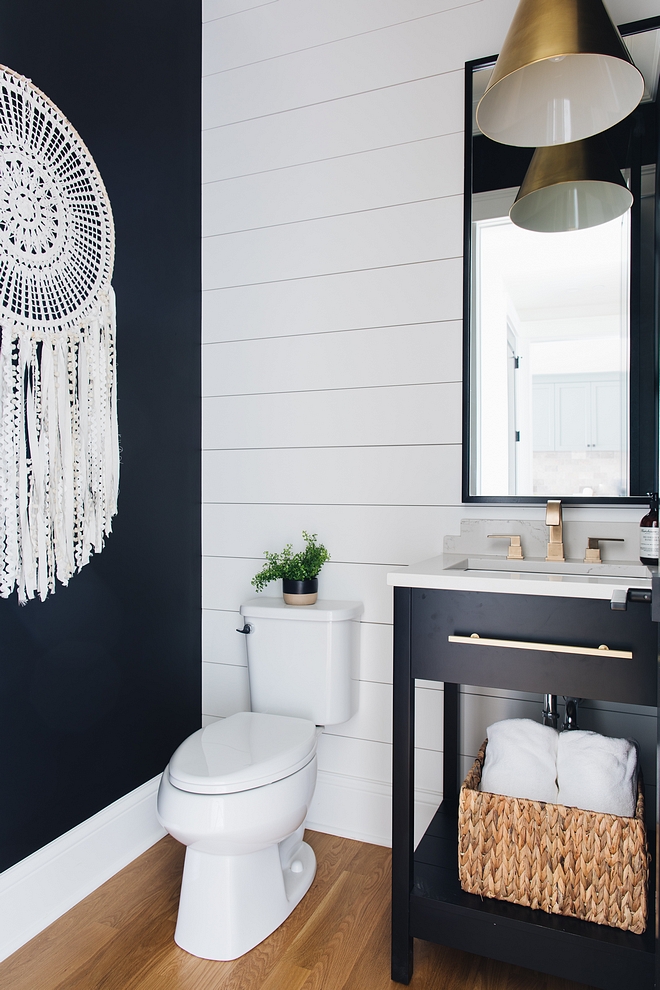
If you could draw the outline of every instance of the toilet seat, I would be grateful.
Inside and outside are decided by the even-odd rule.
[[[194,733],[183,742],[173,755],[169,765],[169,781],[180,790],[202,794],[228,794],[260,787],[289,776],[305,766],[316,755],[317,731],[314,723],[306,719],[252,712],[241,712],[213,723]]]

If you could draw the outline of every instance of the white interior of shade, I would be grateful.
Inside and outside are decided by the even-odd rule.
[[[622,59],[591,54],[566,55],[558,60],[548,59],[533,63],[512,73],[493,86],[483,97],[477,109],[478,126],[483,133],[498,142],[516,146],[541,147],[576,141],[607,129],[628,115],[638,104],[643,94],[644,80],[638,69]]]
[[[546,233],[584,229],[606,223],[622,215],[632,204],[632,195],[628,189],[613,183],[594,180],[557,183],[529,193],[512,206],[509,217],[518,227]]]

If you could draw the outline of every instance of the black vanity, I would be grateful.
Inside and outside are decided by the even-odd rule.
[[[393,872],[392,932],[392,979],[408,984],[413,968],[413,938],[420,938],[609,990],[648,990],[656,986],[656,929],[655,889],[650,890],[648,930],[642,935],[463,893],[458,880],[457,797],[461,782],[459,763],[459,684],[583,697],[657,708],[658,625],[652,619],[650,602],[628,600],[626,610],[612,610],[605,578],[599,579],[598,597],[577,597],[578,590],[561,580],[545,592],[521,593],[530,584],[512,580],[504,591],[460,590],[460,580],[414,575],[410,572],[388,576],[394,587]],[[444,681],[444,800],[417,848],[413,852],[415,678]],[[538,650],[448,642],[448,636],[471,637],[473,633],[488,639],[525,641],[538,646]],[[604,643],[612,650],[632,652],[632,659],[580,653],[580,648],[597,649]],[[657,870],[653,835],[648,836],[652,855],[652,888]],[[575,647],[575,653],[551,652],[552,644]]]
[[[612,568],[586,567],[595,532],[583,533],[584,542],[558,554],[559,568],[551,571],[543,542],[529,530],[524,537],[525,559],[517,571],[510,555],[493,569],[494,551],[476,550],[487,557],[458,563],[438,557],[387,577],[394,590],[394,647],[392,979],[408,984],[413,967],[413,938],[421,938],[607,990],[660,990],[660,956],[657,951],[657,806],[650,815],[651,884],[647,930],[641,935],[464,893],[458,879],[458,793],[462,780],[460,760],[460,684],[588,699],[657,709],[660,585],[649,602],[650,576],[630,574],[630,582]],[[481,133],[474,112],[492,74],[496,55],[466,64],[465,152],[463,503],[538,504],[561,497],[568,505],[637,505],[645,506],[644,492],[658,487],[658,290],[660,271],[657,235],[660,201],[658,59],[648,60],[644,52],[660,53],[660,17],[623,25],[621,31],[647,86],[636,111],[604,134],[616,167],[624,169],[634,201],[630,213],[618,219],[615,261],[605,261],[588,239],[589,231],[557,227],[549,234],[515,230],[509,212],[534,150],[498,144]],[[444,682],[443,803],[414,851],[415,679]],[[481,530],[482,537],[517,540],[519,561],[522,518]],[[596,282],[620,287],[622,293],[601,312],[603,293],[591,294]],[[628,538],[627,560],[638,556],[638,530]],[[608,531],[602,539],[622,543],[623,532]],[[605,238],[607,224],[595,228],[594,245]],[[575,238],[576,261],[568,253],[567,233]],[[577,277],[583,259],[588,259],[594,269]],[[630,597],[630,587],[647,591]]]

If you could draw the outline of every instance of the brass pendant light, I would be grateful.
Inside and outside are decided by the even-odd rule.
[[[480,130],[492,140],[514,146],[541,147],[577,141],[607,129],[628,115],[638,104],[643,94],[644,82],[642,75],[633,63],[617,29],[611,20],[601,0],[520,0],[488,86],[477,108],[477,120]]]
[[[537,149],[510,212],[511,222],[525,229],[542,232],[553,232],[583,229],[608,222],[625,213],[632,206],[633,198],[603,137],[598,135],[579,142]]]

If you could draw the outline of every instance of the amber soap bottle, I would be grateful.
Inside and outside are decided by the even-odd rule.
[[[650,500],[649,512],[643,517],[640,523],[640,561],[646,565],[658,565],[660,545],[660,531],[658,521],[658,493],[648,493]]]

